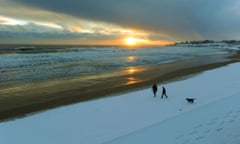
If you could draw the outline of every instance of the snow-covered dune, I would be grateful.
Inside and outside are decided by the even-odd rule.
[[[140,144],[153,143],[180,144],[211,144],[216,143],[220,144],[224,143],[231,144],[238,144],[240,141],[240,107],[239,103],[240,99],[240,84],[238,76],[237,78],[237,73],[240,69],[239,64],[234,64],[227,67],[214,70],[203,73],[194,78],[174,83],[167,85],[176,92],[171,93],[175,96],[177,95],[176,90],[180,92],[179,95],[184,92],[185,95],[189,95],[191,97],[197,97],[197,103],[184,105],[179,103],[165,102],[170,104],[159,111],[159,115],[163,111],[173,114],[179,107],[179,115],[168,118],[150,126],[141,129],[121,137],[115,139],[106,144],[115,144],[136,143]],[[178,96],[183,99],[183,96]],[[179,89],[175,87],[177,85]]]
[[[149,143],[154,144],[154,143],[175,144],[238,144],[240,141],[240,106],[238,103],[240,100],[240,93],[229,97],[197,109],[169,119],[139,130],[116,139],[105,144],[123,144],[127,143],[136,144],[145,144]]]
[[[147,89],[131,92],[117,96],[100,99],[64,107],[44,112],[18,120],[0,123],[0,137],[1,143],[8,144],[24,144],[29,143],[40,144],[44,143],[71,144],[87,144],[116,143],[160,143],[175,144],[188,143],[192,144],[199,143],[221,143],[236,144],[240,142],[239,136],[240,134],[240,81],[239,73],[240,69],[240,63],[235,63],[218,69],[207,71],[185,79],[170,83],[158,84],[159,91],[155,99],[149,86]],[[161,85],[166,87],[169,99],[161,99]],[[196,97],[196,102],[192,104],[186,103],[185,97]]]

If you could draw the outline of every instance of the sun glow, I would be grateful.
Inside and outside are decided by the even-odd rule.
[[[128,37],[124,39],[124,41],[125,45],[130,46],[139,46],[148,44],[150,42],[146,39],[136,38],[132,37]]]
[[[125,43],[130,46],[132,46],[136,45],[138,40],[136,38],[130,37],[128,37],[125,39]]]

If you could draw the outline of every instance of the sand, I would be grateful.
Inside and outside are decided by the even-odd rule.
[[[0,120],[5,120],[25,116],[32,113],[48,109],[94,99],[108,96],[112,96],[129,91],[151,86],[153,82],[161,83],[174,80],[202,72],[206,70],[217,68],[233,62],[239,61],[239,52],[233,55],[205,57],[200,59],[193,59],[186,61],[181,61],[173,63],[159,65],[152,67],[130,67],[120,71],[106,74],[103,75],[96,80],[93,75],[86,77],[74,77],[66,79],[58,79],[41,81],[30,83],[23,83],[12,86],[0,88]],[[118,77],[112,76],[118,74],[120,75]]]

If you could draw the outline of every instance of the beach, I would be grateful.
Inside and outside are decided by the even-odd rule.
[[[240,119],[239,115],[240,107],[239,108],[240,81],[238,75],[240,63],[227,64],[221,67],[205,71],[194,76],[188,77],[174,81],[167,81],[162,83],[158,83],[159,90],[155,99],[150,87],[121,94],[116,94],[116,96],[97,99],[42,112],[34,115],[19,119],[0,123],[0,138],[3,143],[13,144],[16,143],[55,143],[62,144],[66,143],[73,144],[79,143],[96,144],[111,144],[134,143],[160,143],[176,144],[189,143],[193,144],[204,143],[208,144],[217,143],[222,144],[226,143],[231,144],[237,144],[239,141],[239,129]],[[165,86],[167,91],[168,98],[161,99],[161,86]],[[184,99],[189,96],[197,99],[193,104],[189,103]]]
[[[164,0],[112,1],[108,0],[94,1],[66,1],[52,0],[48,1],[26,0],[0,0],[0,140],[0,144],[160,144],[240,144],[240,40],[239,17],[240,1],[234,0],[226,1],[192,1]]]
[[[1,105],[0,106],[0,119],[4,120],[18,117],[22,117],[31,113],[49,109],[78,102],[90,100],[107,96],[113,96],[125,92],[148,87],[152,85],[153,82],[157,82],[161,83],[169,81],[173,81],[183,77],[199,73],[209,69],[220,67],[233,62],[238,61],[239,54],[238,53],[213,56],[209,56],[188,60],[184,60],[171,63],[162,64],[152,67],[131,66],[116,72],[105,73],[101,75],[96,79],[95,75],[91,75],[83,77],[77,77],[46,80],[35,82],[22,83],[5,87],[1,87],[0,98]]]

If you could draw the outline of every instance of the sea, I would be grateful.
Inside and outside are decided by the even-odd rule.
[[[173,46],[159,47],[144,47],[138,48],[110,46],[103,46],[99,47],[95,46],[57,46],[35,45],[0,45],[0,86],[8,86],[17,83],[25,82],[23,83],[60,78],[66,78],[68,77],[93,75],[97,76],[105,73],[109,73],[137,66],[149,67],[184,60],[189,60],[195,58],[204,57],[214,55],[223,55],[229,53],[227,49],[212,47],[190,47],[192,46],[184,47]]]

